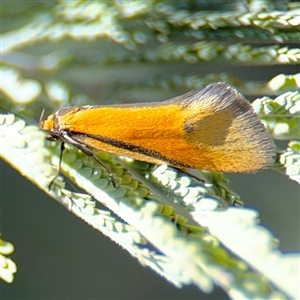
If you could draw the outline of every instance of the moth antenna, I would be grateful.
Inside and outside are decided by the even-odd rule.
[[[42,121],[44,116],[45,110],[45,108],[44,108],[41,113],[39,120],[39,124],[41,124]]]

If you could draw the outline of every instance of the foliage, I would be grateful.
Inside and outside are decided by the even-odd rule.
[[[8,257],[14,250],[14,246],[10,243],[3,240],[0,234],[0,263],[1,261],[0,268],[0,278],[8,283],[12,282],[14,278],[14,274],[17,270],[16,263]]]
[[[220,65],[240,68],[260,66],[283,66],[300,64],[300,48],[294,42],[300,39],[300,3],[284,1],[255,1],[243,2],[213,1],[148,1],[92,1],[24,2],[17,7],[8,3],[2,5],[3,22],[2,47],[2,106],[29,120],[37,120],[42,108],[52,112],[63,106],[94,104],[98,98],[104,104],[165,99],[190,89],[200,89],[213,81],[224,81],[235,86],[244,94],[255,97],[264,96],[255,100],[253,106],[274,139],[291,140],[286,150],[281,150],[275,168],[299,182],[299,127],[300,87],[299,74],[279,74],[270,80],[247,80],[229,73],[206,73]],[[297,296],[296,270],[287,271],[300,257],[281,253],[276,247],[271,233],[258,224],[258,213],[252,209],[239,207],[242,203],[238,195],[229,189],[222,174],[200,170],[197,175],[206,180],[205,184],[166,166],[158,167],[103,153],[96,154],[114,173],[118,188],[113,187],[103,167],[69,145],[64,153],[61,171],[87,193],[80,194],[66,189],[62,177],[55,178],[52,190],[48,189],[49,183],[55,175],[59,157],[59,144],[45,142],[44,137],[33,121],[27,123],[12,115],[1,115],[1,156],[27,178],[77,216],[115,241],[140,261],[179,287],[185,284],[194,284],[206,292],[210,292],[215,284],[220,285],[233,298],[284,298]],[[274,259],[278,273],[286,275],[277,279],[274,273]],[[109,209],[104,210],[97,207],[97,200]],[[11,22],[18,15],[23,17],[17,23]]]

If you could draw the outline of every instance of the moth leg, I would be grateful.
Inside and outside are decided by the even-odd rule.
[[[48,187],[48,190],[51,190],[51,188],[55,180],[56,180],[60,173],[61,169],[61,164],[62,160],[63,152],[65,149],[65,147],[64,142],[61,142],[60,149],[59,163],[57,167],[57,172],[53,179],[51,181]]]
[[[65,133],[63,137],[64,139],[64,140],[75,146],[87,155],[91,157],[97,161],[106,171],[114,188],[116,188],[116,184],[113,173],[112,173],[111,169],[102,162],[97,158],[93,151],[92,151],[85,145],[77,141],[66,134]]]
[[[171,166],[173,167],[173,168],[184,174],[186,174],[200,182],[205,183],[206,183],[206,181],[193,174],[189,172],[185,169],[183,169]]]

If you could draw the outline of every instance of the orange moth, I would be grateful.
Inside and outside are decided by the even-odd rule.
[[[166,164],[181,169],[191,168],[212,170],[226,172],[252,172],[270,167],[274,160],[274,144],[263,124],[246,99],[233,88],[224,83],[212,83],[201,91],[192,91],[182,95],[163,102],[102,106],[89,106],[62,108],[45,120],[40,122],[40,128],[48,133],[48,140],[58,140],[72,144],[98,160],[94,155],[93,148],[111,153],[125,156],[155,164]]]

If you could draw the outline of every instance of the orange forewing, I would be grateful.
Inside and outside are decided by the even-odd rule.
[[[135,159],[157,164],[165,163],[178,168],[184,168],[205,169],[228,172],[251,172],[268,167],[273,163],[274,145],[266,130],[248,102],[234,89],[223,83],[217,83],[210,85],[201,91],[194,91],[161,103],[147,103],[113,106],[89,106],[61,109],[54,115],[49,116],[47,120],[41,123],[41,128],[49,132],[53,136],[67,141],[76,144],[134,158]]]

